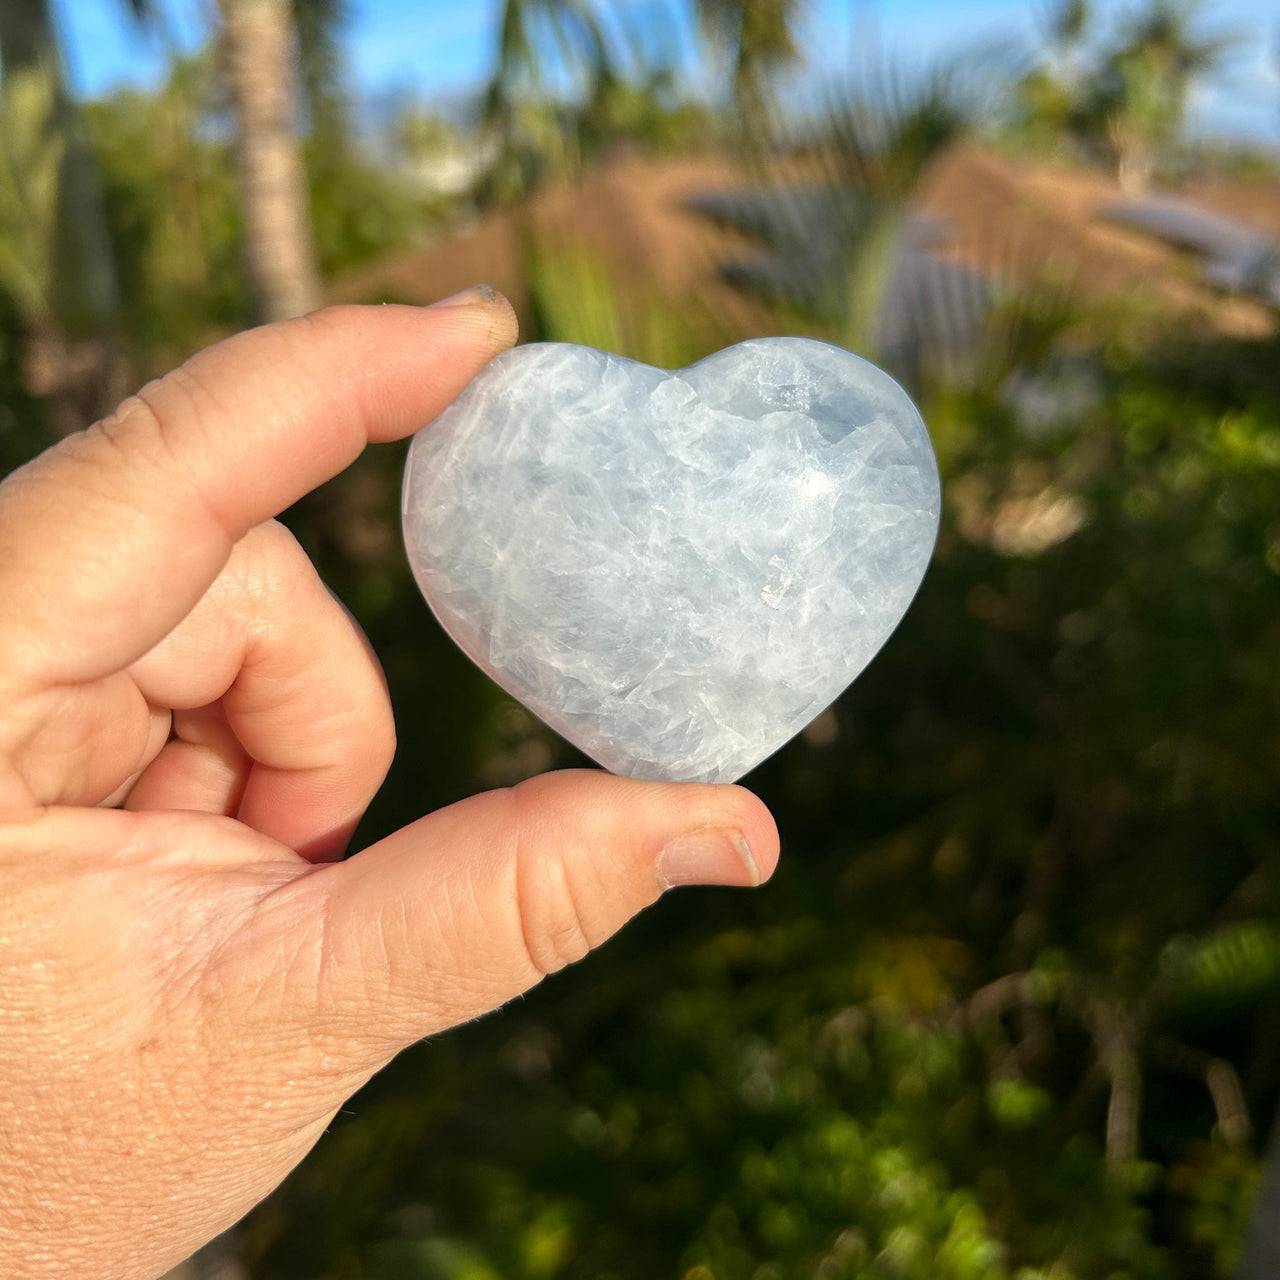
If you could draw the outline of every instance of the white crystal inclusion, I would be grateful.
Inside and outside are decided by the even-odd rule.
[[[403,502],[406,542],[416,579],[445,630],[487,674],[580,749],[613,772],[641,778],[733,782],[803,728],[863,670],[905,613],[928,565],[938,526],[941,488],[925,423],[904,391],[877,367],[835,346],[796,337],[740,343],[684,370],[668,372],[579,345],[539,344],[515,348],[494,359],[437,421],[415,437],[407,462]]]

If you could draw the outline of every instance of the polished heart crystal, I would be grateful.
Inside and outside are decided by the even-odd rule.
[[[417,581],[445,630],[490,677],[576,746],[613,772],[646,779],[734,781],[803,728],[861,672],[897,625],[922,580],[935,541],[940,503],[938,472],[925,425],[905,392],[878,368],[839,348],[803,338],[747,341],[673,373],[580,346],[546,343],[513,349],[495,359],[435,423],[415,437],[407,463],[403,502],[406,542]]]

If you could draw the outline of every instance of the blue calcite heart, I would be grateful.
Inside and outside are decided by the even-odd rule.
[[[923,577],[936,537],[941,499],[937,467],[923,419],[900,387],[878,368],[839,348],[804,338],[748,341],[670,373],[586,347],[551,343],[518,347],[496,358],[410,449],[403,493],[404,532],[415,577],[446,631],[490,677],[576,746],[615,773],[644,778],[725,782],[737,779],[802,729],[861,672],[900,621]]]

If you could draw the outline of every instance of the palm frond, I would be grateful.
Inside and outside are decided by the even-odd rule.
[[[1150,0],[1148,7],[1130,14],[1121,29],[1120,54],[1147,51],[1161,59],[1175,75],[1186,77],[1206,74],[1216,69],[1228,53],[1240,44],[1243,38],[1239,32],[1226,30],[1206,32],[1198,30],[1202,7],[1199,0]]]
[[[1092,8],[1090,0],[1053,0],[1044,7],[1041,20],[1050,42],[1055,49],[1062,51],[1077,46],[1084,37],[1092,18]]]
[[[966,133],[977,118],[992,87],[965,70],[958,64],[944,65],[922,74],[913,74],[890,66],[831,98],[822,130],[827,145],[821,148],[834,168],[833,179],[839,184],[850,185],[882,198],[901,199],[910,191],[931,159]]]
[[[0,192],[0,236],[23,246],[24,264],[0,285],[11,288],[26,310],[28,322],[55,320],[66,332],[80,334],[100,332],[109,325],[118,307],[117,281],[102,209],[98,172],[81,117],[67,91],[48,0],[8,0],[0,9],[0,59],[4,73],[0,83],[0,184],[6,189]]]
[[[703,31],[713,46],[727,54],[732,70],[733,97],[742,117],[743,129],[749,134],[758,134],[768,128],[768,112],[771,97],[769,83],[773,74],[801,60],[802,52],[798,36],[799,25],[808,7],[807,0],[700,0],[699,11]]]
[[[607,43],[597,16],[585,0],[506,0],[500,20],[497,63],[484,97],[484,116],[491,122],[510,112],[511,106],[523,93],[540,90],[544,83],[548,53],[553,53],[569,76],[579,75],[585,80],[588,97],[594,92],[600,79],[614,74]]]
[[[28,68],[46,65],[58,56],[47,0],[7,0],[0,8],[0,64],[6,77]]]

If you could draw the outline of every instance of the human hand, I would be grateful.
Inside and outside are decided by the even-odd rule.
[[[673,883],[758,884],[776,865],[777,833],[761,802],[737,787],[637,783],[586,770],[551,774],[439,810],[344,862],[336,860],[393,757],[393,719],[379,668],[358,628],[328,593],[297,543],[271,517],[350,463],[368,442],[401,438],[433,418],[516,332],[509,306],[477,296],[447,308],[344,308],[241,335],[210,349],[126,403],[109,420],[60,444],[0,484],[0,1275],[118,1280],[152,1278],[241,1216],[299,1161],[346,1098],[406,1044],[495,1008],[602,941]]]

